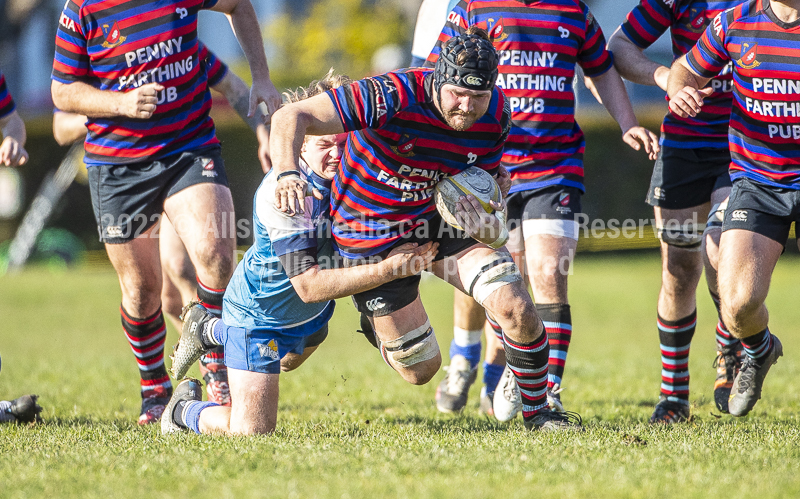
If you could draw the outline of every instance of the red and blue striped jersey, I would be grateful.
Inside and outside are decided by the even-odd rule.
[[[211,51],[200,41],[199,44],[199,56],[198,58],[204,66],[203,68],[207,74],[208,86],[213,87],[222,81],[228,72],[228,67]]]
[[[456,174],[471,166],[480,167],[493,175],[497,172],[510,122],[510,113],[504,94],[495,87],[486,113],[467,131],[455,131],[444,122],[434,104],[433,75],[430,69],[413,68],[364,79],[328,92],[346,131],[350,132],[339,169],[333,183],[331,202],[334,236],[342,254],[349,258],[375,255],[391,247],[403,236],[429,220],[436,210],[433,198],[435,186],[444,176]]]
[[[783,23],[772,11],[769,0],[752,0],[718,16],[707,29],[697,44],[687,55],[688,64],[699,76],[712,77],[733,61],[733,103],[729,131],[729,144],[732,161],[730,169],[732,181],[742,176],[774,187],[800,190],[800,83],[800,25]]]
[[[629,13],[621,28],[629,40],[642,49],[647,48],[669,29],[671,34],[673,55],[675,60],[688,52],[702,35],[709,23],[720,13],[741,4],[747,0],[640,0],[640,4]],[[661,144],[671,147],[686,149],[705,147],[720,148],[727,148],[728,130],[731,108],[732,77],[729,66],[707,84],[714,89],[714,93],[706,99],[701,113],[694,117],[682,118],[668,112],[662,124]]]
[[[200,65],[197,20],[199,10],[212,7],[217,0],[181,0],[166,2],[150,0],[68,0],[60,17],[52,77],[56,81],[66,84],[80,81],[105,91],[126,92],[153,81],[161,84],[166,88],[158,94],[158,104],[154,115],[146,120],[121,117],[88,119],[89,132],[85,145],[87,165],[108,164],[127,164],[158,160],[184,152],[218,144],[213,122],[209,116],[211,102],[206,73]]]
[[[2,72],[0,72],[0,118],[4,118],[10,114],[15,111],[15,104],[12,97],[8,91],[6,81],[4,76]]]
[[[437,43],[428,59],[428,65],[434,64],[444,43],[452,37],[461,34],[474,25],[487,29],[500,56],[497,86],[501,87],[508,98],[512,114],[512,126],[502,160],[511,173],[513,184],[511,192],[544,188],[554,185],[572,186],[583,190],[583,156],[585,145],[584,135],[575,120],[575,98],[572,84],[575,74],[575,65],[579,63],[588,77],[600,76],[612,67],[613,61],[601,29],[586,5],[578,0],[553,0],[526,2],[515,0],[461,0],[450,13]]]

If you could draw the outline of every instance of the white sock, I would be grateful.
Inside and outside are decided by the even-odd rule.
[[[460,347],[468,347],[480,343],[483,333],[483,329],[472,330],[468,330],[457,327],[454,327],[454,343]]]

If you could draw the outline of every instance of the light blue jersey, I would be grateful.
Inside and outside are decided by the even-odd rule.
[[[332,262],[335,254],[329,231],[323,228],[329,223],[329,205],[330,183],[315,174],[303,164],[300,169],[308,181],[324,195],[324,200],[305,197],[304,215],[290,216],[276,209],[274,205],[277,177],[272,171],[267,174],[255,194],[253,219],[254,241],[237,267],[225,292],[222,318],[226,325],[247,329],[267,329],[291,336],[306,336],[319,330],[330,320],[336,302],[304,303],[295,291],[279,258],[290,253],[317,248],[318,261]]]

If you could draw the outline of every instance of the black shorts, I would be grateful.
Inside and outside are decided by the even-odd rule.
[[[212,183],[227,186],[228,182],[219,146],[198,151],[188,152],[159,161],[121,165],[97,165],[88,168],[88,174],[92,204],[97,224],[100,241],[109,244],[121,244],[132,240],[148,230],[159,221],[165,200],[174,194],[195,184]]]
[[[371,290],[360,293],[353,296],[353,301],[357,310],[370,317],[379,317],[388,315],[409,305],[417,298],[419,292],[420,274],[391,281]],[[430,241],[439,242],[439,247],[435,262],[459,253],[480,243],[463,232],[448,225],[437,212],[425,226],[411,232],[399,240],[393,247],[412,242],[422,245]],[[356,260],[345,259],[344,266],[351,266],[383,260],[389,253],[390,249],[366,259]]]
[[[655,164],[646,200],[649,205],[670,209],[682,209],[695,207],[710,201],[712,192],[731,185],[729,167],[731,161],[729,149],[709,148],[685,149],[662,146]]]
[[[522,220],[544,219],[553,220],[571,220],[578,221],[578,216],[582,211],[581,199],[583,194],[580,189],[569,186],[558,185],[540,189],[519,191],[511,194],[507,197],[507,212],[510,228],[518,226]]]
[[[760,234],[785,245],[787,241],[792,222],[800,221],[800,191],[773,187],[744,178],[739,178],[734,182],[722,228],[722,232],[733,229],[741,229]]]

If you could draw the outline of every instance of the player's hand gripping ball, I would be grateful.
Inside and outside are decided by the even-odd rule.
[[[492,176],[483,169],[476,167],[470,167],[455,175],[446,178],[439,182],[436,187],[435,197],[437,209],[444,220],[450,225],[460,230],[465,230],[459,223],[456,214],[458,209],[457,205],[460,197],[471,195],[475,197],[486,214],[497,216],[505,227],[505,213],[496,211],[491,205],[492,200],[496,205],[502,204],[503,198],[500,188]],[[506,237],[501,242],[498,238],[499,247],[504,244]]]

